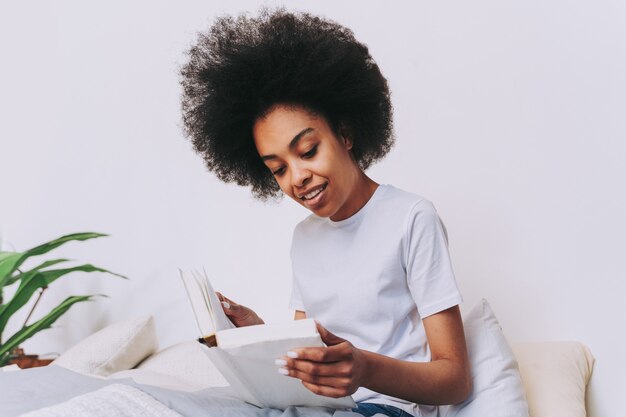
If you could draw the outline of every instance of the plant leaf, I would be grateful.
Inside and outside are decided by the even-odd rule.
[[[28,302],[34,292],[39,288],[47,286],[48,283],[44,275],[40,272],[33,272],[29,271],[20,283],[19,287],[11,299],[5,304],[0,307],[0,334],[2,334],[11,316]]]
[[[0,262],[6,258],[16,253],[14,252],[0,251]]]
[[[70,268],[47,270],[43,271],[31,270],[20,274],[21,280],[18,289],[11,300],[0,308],[0,335],[4,330],[10,317],[29,301],[33,294],[38,288],[42,288],[47,286],[62,276],[75,271],[90,272],[102,272],[111,274],[122,278],[127,279],[125,276],[111,272],[105,269],[94,266],[90,264],[86,264]]]
[[[109,235],[93,232],[85,232],[81,233],[77,233],[61,236],[61,237],[32,248],[22,253],[12,252],[2,252],[2,257],[0,257],[0,288],[6,286],[11,276],[19,267],[24,261],[30,257],[40,255],[48,252],[62,245],[67,242],[74,240],[82,241]]]
[[[16,270],[23,261],[24,254],[17,252],[2,252],[0,255],[0,288],[8,285],[7,282],[10,278],[11,274]]]
[[[55,259],[53,260],[49,260],[44,262],[36,267],[35,267],[30,270],[40,270],[59,263],[64,262],[71,261],[71,259]]]
[[[36,267],[32,268],[29,272],[37,271],[50,266],[63,262],[70,261],[70,259],[54,259],[56,260],[51,260],[47,261]],[[23,272],[25,273],[18,274],[11,277],[9,279],[6,284],[6,286],[12,285],[13,284],[24,277],[24,274],[28,273],[27,272]]]
[[[98,237],[109,236],[106,234],[91,232],[84,232],[82,233],[76,233],[63,236],[30,249],[25,252],[28,257],[33,256],[40,255],[49,252],[49,251],[58,247],[69,241],[76,240],[82,241]]]
[[[62,276],[71,272],[79,271],[86,272],[101,272],[108,273],[125,279],[129,279],[127,277],[89,264],[85,264],[79,266],[62,269],[54,269],[52,270],[38,271],[45,276],[47,281],[49,285],[57,279]]]
[[[0,251],[0,263],[4,261],[5,259],[19,253],[15,252]]]
[[[19,345],[40,331],[48,328],[73,305],[78,302],[87,301],[98,295],[88,295],[84,296],[71,296],[67,298],[44,317],[36,322],[18,331],[3,344],[0,348],[0,360],[5,360],[5,354],[9,352],[15,347]]]

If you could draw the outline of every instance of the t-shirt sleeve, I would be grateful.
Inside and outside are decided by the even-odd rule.
[[[292,261],[292,286],[291,295],[289,303],[289,308],[294,310],[305,311],[302,299],[301,292],[299,287],[297,278],[293,269],[293,261],[294,245],[296,244],[298,228],[297,226],[294,230],[290,252],[290,257]]]
[[[407,268],[407,283],[422,319],[456,305],[460,304],[462,300],[453,271],[448,249],[447,233],[444,225],[431,202],[427,200],[421,200],[411,209],[407,230],[406,264]]]
[[[292,280],[292,287],[291,296],[289,304],[289,308],[294,310],[305,311],[300,292],[295,276]]]

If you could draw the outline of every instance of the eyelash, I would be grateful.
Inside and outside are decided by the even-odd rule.
[[[308,159],[312,157],[316,154],[317,149],[317,145],[315,146],[305,153],[302,155],[307,159]]]
[[[317,150],[317,145],[316,145],[308,151],[303,154],[302,155],[303,158],[308,159],[312,158],[316,154]],[[281,176],[284,171],[285,167],[282,167],[277,170],[272,172],[273,175],[277,176]]]

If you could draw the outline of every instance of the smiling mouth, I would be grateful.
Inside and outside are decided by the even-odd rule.
[[[320,193],[325,190],[328,184],[329,183],[325,183],[325,184],[318,188],[312,191],[305,195],[300,197],[300,199],[304,201],[313,199],[314,198]]]

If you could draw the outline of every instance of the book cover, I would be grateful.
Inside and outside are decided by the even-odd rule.
[[[201,336],[199,340],[203,346],[203,350],[242,400],[260,407],[285,409],[291,406],[318,406],[334,408],[351,408],[357,406],[351,397],[333,398],[315,394],[302,385],[300,380],[279,374],[273,360],[283,356],[290,350],[303,347],[325,347],[313,319],[295,320],[291,322],[250,326],[237,328],[226,316],[206,274],[193,271],[186,272],[179,270],[181,278],[187,291]]]

